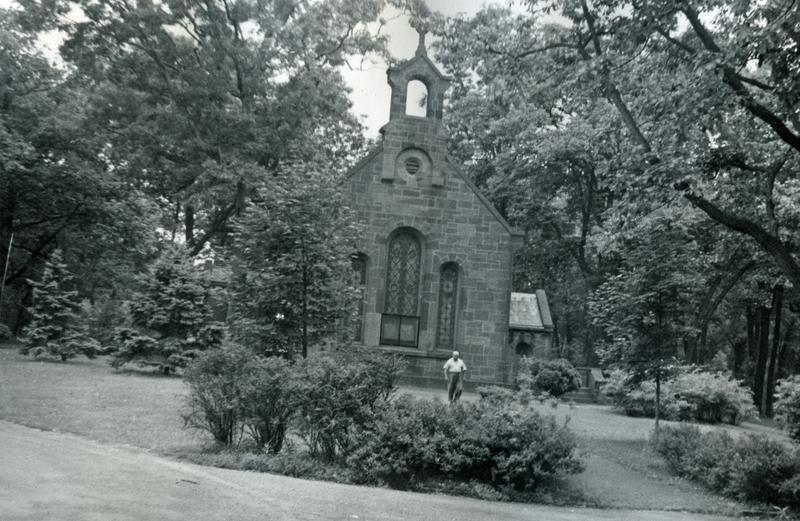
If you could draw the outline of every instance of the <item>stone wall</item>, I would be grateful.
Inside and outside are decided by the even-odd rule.
[[[367,257],[367,293],[363,331],[363,344],[379,347],[381,315],[384,309],[388,240],[393,231],[403,227],[413,228],[419,235],[423,249],[422,254],[419,305],[420,323],[418,348],[396,347],[381,348],[409,355],[407,377],[425,380],[442,379],[442,366],[453,348],[460,351],[469,369],[468,380],[473,383],[510,383],[516,356],[508,342],[508,318],[514,242],[519,239],[485,199],[447,162],[436,164],[423,153],[440,139],[437,132],[431,132],[433,121],[404,115],[391,121],[385,140],[394,140],[391,147],[380,147],[352,172],[348,184],[354,208],[364,226],[364,238],[359,248]],[[440,267],[448,261],[459,265],[459,277],[454,346],[435,346],[440,274]],[[413,175],[406,171],[402,159],[410,154],[421,157],[422,167]],[[393,164],[393,176],[386,176],[385,167]]]

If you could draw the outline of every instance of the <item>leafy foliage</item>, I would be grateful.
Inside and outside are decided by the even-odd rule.
[[[183,416],[186,425],[209,432],[218,443],[231,446],[243,415],[243,394],[241,388],[243,377],[253,357],[253,353],[236,345],[229,345],[205,353],[190,364],[184,374],[184,380],[189,387],[188,404],[188,413]]]
[[[99,350],[99,344],[87,334],[86,328],[79,323],[77,310],[79,306],[77,291],[68,289],[72,277],[66,270],[66,266],[62,261],[61,251],[55,250],[50,258],[39,281],[27,280],[33,289],[33,304],[29,311],[33,318],[24,331],[23,340],[24,344],[19,352],[37,357],[48,356],[57,357],[64,361],[82,354],[92,359]]]
[[[400,358],[365,352],[343,356],[318,356],[300,361],[296,393],[303,398],[297,402],[297,431],[309,447],[311,453],[326,461],[332,461],[338,457],[345,457],[357,446],[352,434],[355,429],[363,428],[373,422],[376,408],[382,403],[387,401],[396,387],[397,379],[403,366]]]
[[[759,415],[753,403],[751,391],[742,386],[742,382],[735,380],[726,374],[691,369],[680,372],[662,383],[662,416],[670,420],[692,420],[710,423],[724,423],[737,424],[749,418],[755,418]],[[655,385],[648,381],[638,381],[629,374],[623,371],[612,372],[602,390],[605,395],[610,397],[615,406],[623,410],[630,416],[654,416],[655,398]]]
[[[539,392],[544,392],[556,397],[559,397],[566,393],[579,389],[581,385],[581,375],[566,359],[544,360],[525,357],[520,361],[516,384],[518,388]]]
[[[788,433],[791,438],[800,442],[800,376],[796,375],[778,382],[775,394],[775,419]]]
[[[0,323],[0,342],[5,342],[14,338],[14,336],[10,328],[6,324]]]
[[[334,333],[346,339],[353,330],[351,322],[355,317],[358,294],[353,284],[352,259],[359,230],[330,171],[318,164],[296,163],[281,176],[261,186],[258,195],[258,202],[249,208],[238,222],[236,237],[236,252],[241,274],[233,283],[232,329],[236,339],[246,345],[255,346],[263,353],[292,356],[298,349],[304,358],[309,346]]]
[[[280,453],[288,432],[294,432],[305,441],[312,456],[328,462],[343,458],[352,447],[354,430],[372,421],[377,404],[387,401],[394,390],[402,365],[398,358],[374,353],[362,353],[334,356],[319,356],[295,363],[276,357],[264,357],[236,344],[228,344],[221,348],[204,353],[186,369],[185,380],[189,386],[188,413],[183,417],[187,425],[209,432],[219,443],[229,446],[236,442],[234,435],[241,431],[246,432],[256,448]]]
[[[355,449],[347,460],[364,482],[385,482],[397,488],[404,488],[428,479],[473,479],[500,489],[529,491],[554,478],[582,471],[582,464],[575,454],[576,442],[574,436],[563,426],[558,426],[553,418],[546,418],[530,410],[518,411],[514,402],[507,402],[502,406],[484,401],[452,407],[439,402],[419,401],[404,395],[399,399],[382,406],[376,421],[357,431]]]
[[[764,502],[776,505],[798,505],[797,484],[800,474],[800,455],[796,449],[766,436],[749,434],[735,437],[725,431],[716,430],[705,432],[693,426],[664,427],[655,444],[655,449],[678,474],[700,482],[711,489],[741,499]]]

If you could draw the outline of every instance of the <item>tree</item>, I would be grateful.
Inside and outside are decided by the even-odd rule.
[[[692,272],[692,264],[698,262],[697,252],[677,250],[688,241],[680,238],[688,232],[674,216],[663,213],[648,220],[640,235],[628,238],[629,244],[621,253],[621,265],[617,274],[608,278],[592,296],[589,306],[594,322],[604,332],[605,340],[599,350],[600,359],[608,366],[620,366],[630,372],[636,380],[653,380],[656,386],[655,405],[656,433],[659,428],[661,385],[679,359],[683,339],[691,325],[691,297],[700,290],[684,272]]]
[[[83,297],[92,299],[95,291],[123,285],[153,251],[158,215],[155,205],[138,190],[123,181],[114,167],[102,153],[104,145],[94,146],[103,138],[88,136],[84,123],[90,107],[85,90],[65,76],[64,71],[51,66],[37,47],[34,35],[24,30],[24,12],[3,10],[0,14],[0,258],[10,260],[0,309],[3,319],[18,332],[28,319],[23,310],[30,306],[31,288],[24,280],[33,277],[56,248],[60,248],[70,272],[76,275],[74,288]],[[8,252],[12,233],[14,237],[13,248]]]
[[[282,354],[291,357],[298,346],[303,358],[307,356],[309,346],[335,332],[345,336],[351,331],[358,298],[357,292],[353,285],[352,266],[359,230],[334,174],[321,164],[296,163],[260,186],[254,203],[243,215],[237,225],[235,249],[239,273],[235,278],[232,290],[233,333],[241,343],[262,352]]]
[[[384,52],[385,37],[367,24],[377,21],[387,0],[262,1],[250,0],[107,2],[78,1],[85,18],[79,21],[58,15],[68,4],[67,0],[50,1],[44,10],[39,0],[19,0],[35,28],[57,28],[67,35],[60,54],[76,69],[76,80],[85,85],[90,97],[87,124],[96,139],[96,146],[132,185],[148,193],[162,208],[162,227],[175,238],[182,235],[194,255],[210,244],[217,248],[230,246],[231,219],[241,214],[264,172],[276,172],[280,164],[324,153],[331,164],[352,162],[355,149],[363,143],[360,126],[349,110],[350,104],[339,70],[351,56]],[[400,7],[401,0],[388,0]]]
[[[77,312],[78,306],[77,291],[68,289],[71,284],[72,278],[63,262],[60,250],[55,250],[44,268],[41,278],[38,282],[29,279],[28,283],[32,286],[33,304],[29,311],[33,318],[24,331],[23,346],[19,349],[22,354],[30,354],[37,358],[43,356],[55,356],[64,361],[81,354],[93,359],[100,347],[95,340],[88,337],[86,329],[79,324]]]
[[[210,287],[199,269],[194,266],[192,260],[181,247],[175,246],[166,250],[140,278],[140,287],[130,301],[133,328],[123,327],[115,331],[116,349],[112,363],[115,368],[131,362],[159,365],[166,374],[178,367],[183,367],[201,351],[219,346],[224,338],[224,327],[220,324],[211,322]]]
[[[594,337],[579,303],[616,277],[631,278],[660,258],[664,245],[652,244],[653,255],[630,252],[630,239],[653,231],[648,224],[654,216],[667,215],[679,225],[679,216],[690,215],[706,231],[669,236],[674,253],[687,263],[671,262],[660,278],[686,278],[668,298],[685,305],[679,332],[690,361],[705,363],[721,350],[740,345],[744,327],[733,339],[720,324],[743,324],[742,309],[726,304],[735,294],[739,303],[758,301],[757,292],[736,291],[758,277],[770,288],[784,282],[764,262],[778,269],[795,291],[797,287],[798,195],[796,150],[791,144],[797,117],[797,86],[796,17],[778,1],[752,5],[734,1],[716,3],[700,16],[700,3],[647,2],[642,4],[558,0],[525,3],[529,11],[520,15],[502,8],[486,8],[474,18],[439,19],[437,57],[455,78],[448,123],[453,130],[451,149],[512,222],[527,229],[531,247],[517,263],[517,279],[527,284],[546,284],[554,302],[555,321],[560,330],[577,326],[590,347]],[[555,254],[536,252],[543,244]],[[695,257],[683,257],[683,250],[697,252]],[[741,233],[753,239],[742,245]]]

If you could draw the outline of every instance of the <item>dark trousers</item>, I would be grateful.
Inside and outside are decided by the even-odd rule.
[[[462,373],[451,372],[447,374],[449,379],[448,384],[448,399],[451,403],[458,401],[461,395],[463,388],[463,382]]]

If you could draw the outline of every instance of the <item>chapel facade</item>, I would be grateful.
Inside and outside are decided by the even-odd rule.
[[[381,130],[381,143],[349,173],[346,185],[351,205],[365,229],[353,267],[364,296],[355,340],[358,344],[404,355],[408,363],[404,379],[419,384],[442,383],[442,364],[457,349],[468,365],[467,383],[472,387],[483,384],[511,384],[520,356],[550,350],[553,326],[544,292],[512,295],[512,264],[515,250],[523,244],[523,234],[511,227],[479,190],[447,159],[447,135],[442,122],[445,94],[450,82],[427,57],[423,32],[414,58],[387,70],[391,94],[390,120]],[[409,82],[420,81],[426,89],[424,117],[406,114]]]

